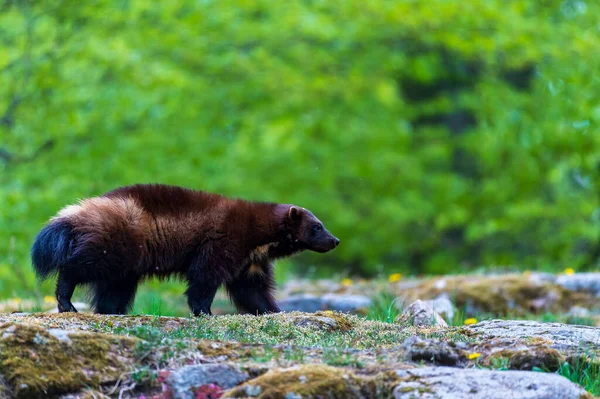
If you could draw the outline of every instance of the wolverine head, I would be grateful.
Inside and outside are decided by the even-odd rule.
[[[299,243],[305,248],[309,250],[321,253],[327,252],[335,248],[341,242],[326,229],[321,221],[312,213],[306,209],[295,206],[290,206],[287,213],[286,220],[288,228],[293,240]]]

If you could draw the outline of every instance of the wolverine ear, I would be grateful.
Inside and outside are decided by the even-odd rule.
[[[301,213],[301,209],[295,206],[291,206],[289,209],[288,214],[289,219],[295,221],[299,220],[300,218]]]

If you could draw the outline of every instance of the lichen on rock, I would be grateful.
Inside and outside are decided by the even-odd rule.
[[[111,383],[115,383],[124,372],[128,371],[133,363],[133,353],[137,340],[129,337],[73,332],[62,332],[54,331],[50,333],[42,327],[29,325],[3,324],[0,328],[0,370],[16,397],[41,397],[46,395],[73,392],[87,386],[96,387]]]
[[[410,305],[395,319],[395,323],[420,327],[425,327],[432,326],[442,328],[448,327],[446,321],[437,313],[433,309],[430,304],[420,300],[417,300]]]
[[[253,392],[255,398],[282,399],[295,397],[308,398],[326,397],[331,398],[346,398],[350,399],[357,398],[389,396],[393,385],[397,382],[397,376],[392,372],[382,372],[374,376],[357,374],[351,370],[323,365],[303,365],[292,367],[272,370],[261,376],[228,391],[224,394],[223,398],[242,398],[251,397]]]
[[[465,309],[466,314],[473,315],[482,312],[486,312],[501,316],[547,312],[566,313],[574,304],[587,308],[597,307],[595,295],[588,292],[571,290],[553,280],[548,279],[539,274],[532,274],[528,276],[521,274],[503,275],[475,276],[471,275],[453,276],[447,276],[403,283],[398,287],[400,296],[408,300],[427,299],[433,299],[445,294],[451,295],[456,307]]]
[[[493,399],[516,398],[539,399],[594,399],[585,390],[563,377],[554,374],[520,371],[502,371],[452,368],[448,367],[426,367],[400,371],[397,372],[401,380],[392,393],[395,399],[457,399],[461,398],[478,399]]]

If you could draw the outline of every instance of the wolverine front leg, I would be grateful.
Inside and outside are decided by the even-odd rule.
[[[239,311],[257,315],[261,314],[281,312],[275,301],[273,294],[275,283],[273,274],[272,265],[256,265],[252,264],[249,269],[236,279],[226,284],[226,288],[230,297]]]
[[[187,297],[189,307],[194,316],[198,316],[202,314],[213,315],[210,309],[215,296],[220,284],[220,282],[209,280],[197,279],[193,279],[188,281],[188,287],[185,293]]]

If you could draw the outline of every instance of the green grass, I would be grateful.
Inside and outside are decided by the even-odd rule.
[[[401,312],[400,301],[401,299],[387,292],[383,292],[373,299],[373,303],[366,316],[366,319],[388,323],[393,323],[395,319]]]
[[[593,395],[600,396],[600,359],[595,359],[594,362],[579,359],[574,363],[564,363],[556,373],[565,377],[571,381],[576,383],[583,387]]]
[[[354,328],[347,331],[331,331],[307,328],[299,328],[294,325],[293,314],[287,318],[258,317],[243,315],[229,315],[218,317],[209,317],[203,316],[192,319],[190,324],[168,331],[161,331],[157,325],[143,326],[127,330],[107,327],[104,332],[134,335],[146,339],[156,334],[162,338],[175,339],[187,339],[191,338],[224,341],[232,341],[270,345],[282,344],[299,347],[321,347],[350,348],[362,349],[396,345],[412,333],[398,325],[373,321],[362,322],[359,328]],[[353,316],[348,316],[351,322],[358,319]]]

